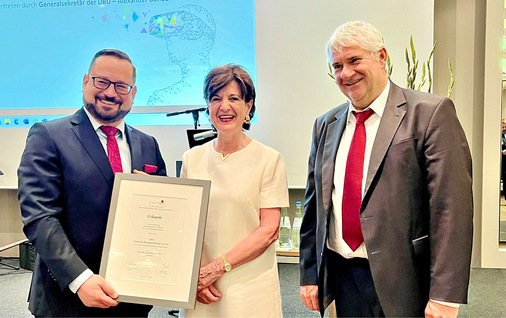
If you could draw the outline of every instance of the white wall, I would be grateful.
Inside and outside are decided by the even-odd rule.
[[[325,45],[336,27],[343,23],[354,20],[364,20],[375,26],[382,34],[394,67],[392,79],[401,86],[405,86],[406,67],[405,56],[405,48],[409,46],[409,38],[413,36],[419,59],[427,59],[432,48],[433,38],[433,1],[410,1],[400,0],[380,1],[370,0],[366,1],[336,0],[299,1],[281,0],[274,1],[256,0],[257,70],[257,79],[259,123],[251,131],[252,136],[280,151],[284,157],[288,168],[290,187],[304,187],[306,181],[307,161],[311,139],[312,126],[315,118],[346,100],[332,79],[327,75],[328,69]]]

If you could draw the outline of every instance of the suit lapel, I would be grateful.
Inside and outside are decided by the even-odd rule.
[[[114,176],[109,161],[101,143],[86,114],[82,108],[72,116],[70,120],[73,125],[72,130],[89,155],[91,159],[96,165],[110,186],[113,187]],[[78,160],[82,160],[82,158],[78,158]]]
[[[401,88],[392,83],[391,84],[390,91],[376,136],[373,146],[369,165],[365,187],[365,196],[367,196],[370,186],[383,160],[397,130],[405,114],[405,110],[398,107],[406,103],[406,101],[402,92]]]
[[[348,107],[341,108],[343,109],[335,115],[336,120],[332,122],[328,125],[323,152],[322,177],[322,195],[324,210],[327,211],[330,207],[332,198],[332,194],[334,182],[335,161],[336,159],[337,151],[342,135],[346,125]]]
[[[125,124],[125,128],[127,140],[130,148],[131,156],[131,166],[132,172],[134,168],[135,169],[142,171],[144,171],[142,157],[141,149],[140,140],[139,136],[133,132],[133,130],[130,126],[126,125]]]

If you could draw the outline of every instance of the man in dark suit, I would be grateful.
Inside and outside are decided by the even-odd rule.
[[[118,50],[107,49],[98,52],[92,60],[88,72],[84,77],[82,86],[84,106],[72,116],[44,123],[37,123],[30,129],[18,172],[19,189],[18,193],[25,233],[37,250],[37,254],[29,297],[29,309],[36,316],[55,316],[59,317],[74,316],[147,316],[151,306],[124,303],[120,304],[115,300],[117,294],[108,282],[98,275],[114,178],[114,171],[130,172],[136,170],[166,175],[164,162],[155,139],[125,124],[123,119],[130,110],[136,93],[135,78],[135,69],[128,55]],[[110,148],[103,126],[115,127],[119,130],[112,134],[111,142],[117,145],[115,149]],[[107,159],[119,150],[119,158]]]
[[[350,100],[316,119],[313,131],[300,244],[301,298],[309,309],[323,312],[334,299],[337,316],[425,316],[456,317],[459,304],[466,303],[469,278],[472,237],[472,190],[471,159],[468,145],[451,100],[433,95],[400,88],[388,80],[385,70],[387,53],[380,33],[369,24],[362,22],[350,22],[337,28],[327,46],[328,56],[337,85]]]

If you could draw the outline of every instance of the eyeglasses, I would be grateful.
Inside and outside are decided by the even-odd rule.
[[[119,94],[125,95],[129,93],[133,87],[133,86],[120,82],[113,82],[107,79],[100,77],[96,77],[89,75],[88,76],[93,79],[93,84],[96,88],[100,89],[105,90],[111,85],[109,84],[114,84],[115,91]]]

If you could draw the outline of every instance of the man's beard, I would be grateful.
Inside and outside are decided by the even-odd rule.
[[[86,102],[83,97],[83,99],[84,105],[89,112],[98,120],[104,123],[112,123],[118,121],[122,119],[128,114],[130,110],[126,111],[121,109],[121,105],[120,103],[120,108],[117,112],[109,114],[105,114],[98,111],[96,105],[96,100],[95,103],[90,103]],[[106,98],[106,100],[117,102],[114,98]]]

